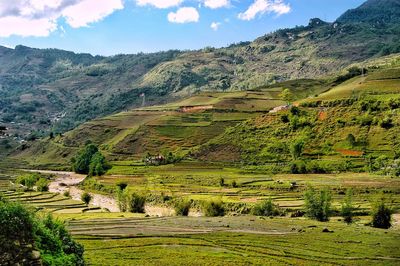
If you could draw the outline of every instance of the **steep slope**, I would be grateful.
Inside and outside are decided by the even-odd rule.
[[[397,0],[370,0],[358,8],[347,12],[334,23],[329,23],[313,18],[307,26],[280,30],[263,36],[250,43],[240,43],[221,49],[207,48],[197,51],[184,52],[172,51],[151,54],[121,55],[110,57],[101,57],[50,49],[42,50],[19,46],[14,50],[0,47],[0,119],[17,134],[24,137],[34,134],[43,135],[51,128],[60,133],[90,119],[141,105],[145,93],[146,105],[165,103],[203,91],[249,90],[284,80],[332,75],[355,62],[361,62],[369,58],[400,51],[399,5]]]

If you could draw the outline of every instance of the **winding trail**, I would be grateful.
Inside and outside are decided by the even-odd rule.
[[[69,191],[71,198],[75,200],[81,200],[81,195],[85,192],[78,188],[78,184],[84,180],[87,175],[77,174],[73,172],[60,171],[42,170],[28,170],[31,172],[35,172],[47,174],[52,174],[57,176],[49,185],[49,191],[54,193],[58,193],[62,194],[66,191]],[[107,209],[111,212],[119,212],[119,208],[117,202],[113,197],[95,193],[91,193],[92,199],[90,205],[102,208]]]

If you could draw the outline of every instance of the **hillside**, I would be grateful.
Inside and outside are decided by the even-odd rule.
[[[364,71],[368,73],[358,75],[314,97],[308,98],[297,102],[298,107],[276,113],[262,115],[229,128],[222,134],[201,147],[195,152],[197,159],[218,161],[225,154],[228,146],[232,155],[230,162],[236,161],[251,165],[274,165],[278,163],[288,166],[295,164],[304,171],[310,172],[317,171],[364,171],[371,167],[375,167],[379,170],[388,171],[395,169],[400,153],[400,143],[397,137],[400,133],[400,63],[399,56],[394,56],[373,62],[377,65],[371,65]],[[378,165],[378,161],[383,164]]]
[[[145,94],[145,106],[170,102],[204,91],[228,91],[253,89],[286,80],[313,78],[336,74],[351,64],[372,58],[400,51],[399,41],[400,29],[398,21],[400,16],[400,6],[397,0],[370,0],[358,8],[347,12],[333,23],[329,23],[313,18],[307,26],[279,30],[261,37],[252,42],[235,44],[221,49],[207,48],[196,51],[170,51],[150,54],[118,55],[110,57],[92,56],[88,54],[78,54],[55,49],[37,49],[21,46],[11,49],[0,47],[0,120],[18,140],[49,135],[47,131],[62,132],[91,119],[142,105],[143,99],[140,95]]]

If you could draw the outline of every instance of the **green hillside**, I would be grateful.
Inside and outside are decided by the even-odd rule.
[[[142,92],[146,95],[146,106],[166,103],[204,91],[219,91],[248,90],[287,80],[314,78],[329,75],[335,75],[351,64],[384,55],[399,52],[399,43],[400,29],[398,21],[400,9],[398,1],[392,0],[370,0],[360,7],[347,12],[332,24],[313,18],[308,25],[279,30],[256,39],[252,42],[237,43],[221,49],[207,48],[196,51],[170,51],[150,54],[120,55],[105,57],[80,54],[54,49],[37,49],[21,46],[11,49],[0,47],[0,122],[8,127],[11,135],[16,136],[19,140],[47,135],[50,129],[56,132],[63,132],[91,119],[142,105]]]
[[[280,163],[287,166],[286,171],[290,172],[290,167],[299,167],[305,172],[315,172],[346,171],[351,170],[364,171],[371,167],[380,170],[389,172],[397,167],[400,149],[400,143],[397,137],[400,132],[400,63],[398,55],[375,61],[376,65],[369,65],[365,72],[342,83],[316,96],[300,100],[292,109],[275,113],[263,115],[251,120],[246,121],[228,129],[221,135],[204,145],[196,151],[197,157],[203,160],[215,160],[230,147],[230,153],[236,152],[235,160],[246,164],[265,165]],[[296,144],[299,148],[299,152],[294,152]]]

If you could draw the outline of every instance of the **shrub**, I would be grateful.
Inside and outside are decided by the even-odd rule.
[[[352,189],[347,189],[345,198],[343,204],[342,202],[341,211],[341,215],[346,223],[351,223],[353,222],[354,208],[352,201],[352,196],[353,194]]]
[[[128,198],[128,208],[130,212],[135,213],[143,213],[145,212],[145,208],[144,210],[146,200],[145,197],[136,193],[131,193]]]
[[[271,198],[269,198],[260,203],[255,205],[252,210],[252,214],[259,216],[277,216],[281,214],[281,212],[279,208],[276,204],[273,203]]]
[[[231,185],[233,188],[237,188],[238,186],[237,182],[234,180],[233,180],[231,184]]]
[[[304,145],[305,144],[303,140],[296,140],[290,147],[290,149],[293,159],[296,160],[301,157],[302,153],[303,153]]]
[[[354,147],[355,143],[356,145],[356,140],[353,134],[348,134],[347,138],[346,139],[348,143],[351,147]]]
[[[224,216],[225,212],[222,201],[204,201],[202,205],[202,212],[203,212],[205,216],[209,217]]]
[[[225,181],[223,177],[221,177],[219,181],[219,184],[222,188],[225,184]]]
[[[36,190],[39,192],[45,192],[49,190],[49,181],[45,178],[41,178],[35,183],[36,187]]]
[[[85,192],[81,195],[81,199],[84,203],[88,205],[92,199],[92,197],[89,193]]]
[[[17,177],[16,182],[17,183],[24,186],[28,189],[32,189],[35,184],[41,177],[39,174],[35,173],[31,174],[28,174]]]
[[[126,190],[124,189],[128,186],[127,182],[123,181],[118,181],[116,184],[117,188],[121,191]]]
[[[188,200],[182,199],[181,200],[177,200],[174,205],[174,209],[177,216],[188,216],[191,205],[192,202]]]
[[[62,222],[54,220],[50,215],[41,217],[21,204],[13,202],[0,201],[0,260],[2,265],[79,265],[84,265],[83,254],[84,250],[82,245],[74,241]],[[35,252],[40,252],[40,258]]]
[[[381,127],[385,129],[389,129],[393,127],[394,126],[393,121],[390,117],[386,117],[382,119],[379,123],[380,127]]]
[[[124,212],[128,210],[128,205],[127,207],[128,201],[127,191],[125,190],[118,189],[116,193],[117,201],[119,209],[122,212]]]
[[[64,191],[63,196],[64,194],[64,196],[69,198],[70,196],[70,192],[71,191],[68,190]]]
[[[372,225],[373,227],[386,229],[391,227],[391,218],[392,212],[391,208],[387,207],[383,199],[380,200],[380,201],[376,203],[372,210]]]
[[[329,219],[331,203],[331,196],[330,192],[326,189],[323,190],[318,193],[313,187],[309,186],[304,195],[305,205],[305,212],[308,217],[320,221],[328,221]]]

